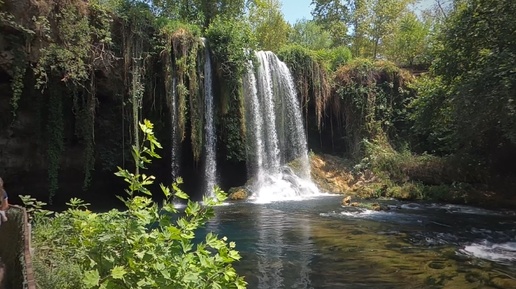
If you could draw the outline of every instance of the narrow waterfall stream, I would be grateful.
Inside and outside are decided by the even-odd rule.
[[[204,176],[205,186],[204,191],[205,196],[213,196],[214,194],[213,188],[217,183],[216,145],[216,141],[214,121],[214,114],[212,72],[211,60],[209,50],[206,46],[206,41],[205,43],[204,81],[205,118],[204,135]]]
[[[177,97],[176,87],[177,83],[177,79],[174,77],[172,81],[172,87],[170,88],[171,92],[170,93],[171,97],[169,107],[170,112],[171,130],[171,174],[172,180],[175,180],[179,175],[180,162],[179,157],[179,142],[180,144],[178,133],[178,120]]]

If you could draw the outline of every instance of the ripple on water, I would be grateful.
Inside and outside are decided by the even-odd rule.
[[[505,216],[503,215],[512,216],[516,215],[514,211],[498,210],[497,211],[486,209],[469,206],[465,205],[445,204],[431,204],[428,208],[434,209],[438,209],[443,210],[448,213],[455,214],[469,214],[473,215],[496,216]]]

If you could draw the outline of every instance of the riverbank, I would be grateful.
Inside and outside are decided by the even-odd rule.
[[[512,194],[491,190],[488,185],[480,183],[470,183],[451,180],[451,175],[438,171],[445,164],[429,165],[427,161],[424,168],[414,166],[409,169],[410,173],[404,173],[396,178],[391,178],[389,172],[374,172],[370,169],[364,169],[347,159],[325,154],[312,154],[310,157],[313,180],[321,190],[350,196],[354,199],[367,199],[390,198],[411,201],[425,201],[458,204],[465,204],[493,209],[499,208],[510,209],[516,209],[516,194]],[[432,162],[437,163],[437,159]]]

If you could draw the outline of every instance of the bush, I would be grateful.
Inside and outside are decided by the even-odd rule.
[[[34,237],[36,277],[41,288],[105,288],[245,288],[246,282],[235,271],[231,264],[241,258],[235,249],[235,243],[208,233],[204,242],[194,243],[195,232],[213,216],[213,206],[227,198],[220,189],[215,190],[216,198],[205,198],[202,204],[188,200],[188,196],[179,189],[180,180],[169,188],[161,184],[161,189],[165,197],[161,206],[151,200],[151,193],[146,186],[153,184],[155,177],[142,174],[134,174],[120,168],[116,175],[122,177],[129,185],[127,192],[129,198],[120,198],[128,209],[124,211],[114,210],[103,213],[95,213],[87,209],[87,204],[77,199],[73,199],[68,203],[69,209],[49,217],[36,211],[34,215]],[[140,150],[133,146],[133,156],[138,167],[142,170],[151,162],[151,158],[160,156],[154,150],[161,147],[153,133],[153,125],[147,120],[140,125],[145,140]],[[172,202],[175,197],[188,201],[185,211],[179,215]]]

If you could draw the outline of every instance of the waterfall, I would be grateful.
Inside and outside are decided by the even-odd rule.
[[[214,110],[212,84],[212,71],[210,53],[203,38],[205,45],[204,77],[205,122],[204,131],[205,147],[204,162],[205,196],[214,196],[214,187],[217,183],[216,176],[217,176],[216,155],[216,141],[214,121]]]
[[[260,51],[255,53],[259,64],[257,70],[250,62],[244,81],[244,90],[246,107],[247,141],[247,157],[248,169],[252,183],[253,199],[260,201],[266,201],[297,198],[317,194],[318,190],[310,179],[310,171],[306,140],[302,119],[300,106],[292,77],[285,63],[281,62],[274,53],[266,51]],[[286,164],[292,161],[292,167]]]
[[[177,117],[178,112],[176,103],[177,99],[176,90],[176,85],[177,79],[174,77],[172,81],[172,85],[171,90],[170,109],[171,121],[171,141],[172,139],[171,148],[171,171],[172,181],[174,182],[178,176],[179,172],[179,158],[178,160],[179,143],[177,131],[177,121],[178,115]]]

